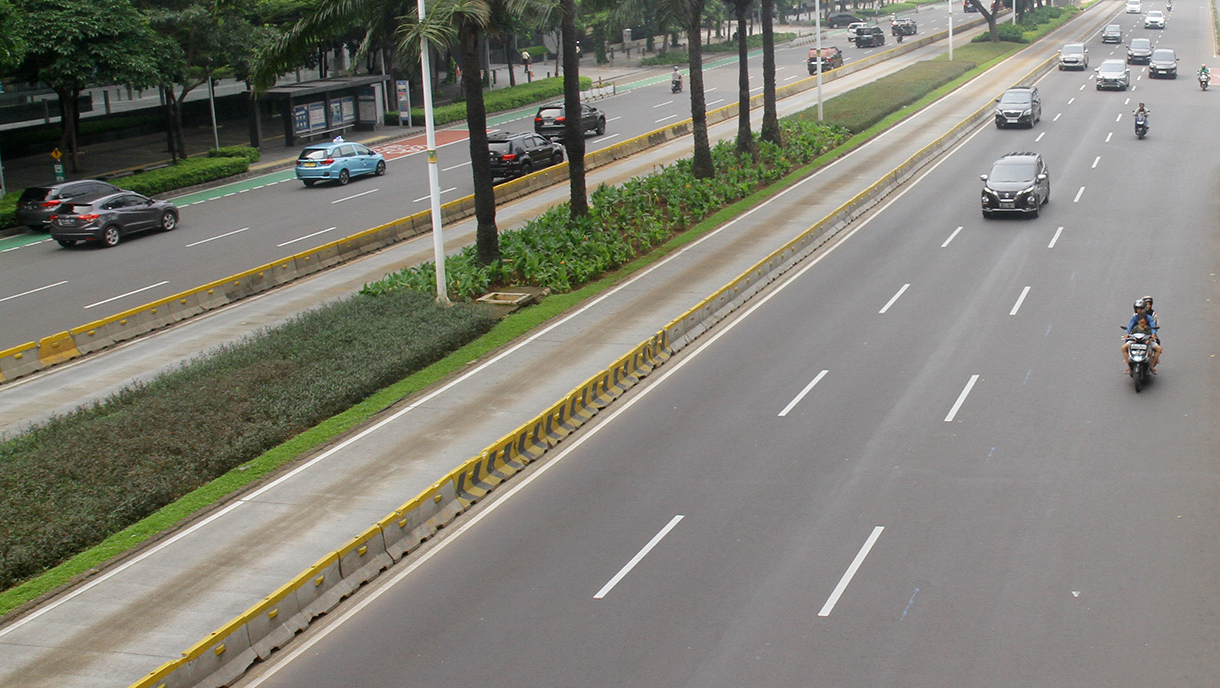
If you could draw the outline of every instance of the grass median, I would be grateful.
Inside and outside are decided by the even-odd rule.
[[[1021,46],[979,47],[974,55],[961,48],[954,57],[969,67],[944,72],[942,85],[921,75],[923,95],[905,106],[890,105],[889,114],[877,121],[872,111],[854,121],[853,137],[845,144],[756,185],[718,209],[709,205],[701,216],[675,220],[657,247],[639,246],[635,258],[626,257],[607,271],[569,282],[569,289],[494,324],[443,325],[453,334],[416,361],[415,369],[389,367],[368,380],[358,392],[339,392],[332,383],[325,364],[312,363],[295,369],[280,360],[306,351],[337,350],[354,343],[350,333],[383,324],[412,331],[440,331],[441,324],[410,325],[408,318],[433,309],[409,289],[389,289],[375,297],[361,296],[350,299],[353,317],[346,327],[296,322],[289,335],[275,334],[275,344],[255,343],[250,351],[274,352],[275,356],[228,352],[251,367],[222,375],[220,387],[202,385],[197,372],[183,369],[177,382],[157,380],[13,438],[0,445],[0,465],[11,482],[0,485],[0,513],[22,514],[0,527],[0,566],[8,567],[4,586],[18,584],[0,595],[0,613],[7,612],[63,584],[241,490],[311,450],[339,436],[404,397],[412,395],[577,304],[771,196],[952,89]],[[186,426],[206,410],[189,408],[176,394],[197,389],[211,391],[195,396],[224,402],[219,426],[211,418],[202,431],[229,447],[244,447],[245,454],[220,463],[181,443],[160,441],[152,417]],[[90,522],[84,502],[87,496],[104,496],[103,517],[84,534],[53,533],[73,545],[52,558],[32,558],[26,549],[47,542],[46,518],[62,511],[71,523]],[[312,418],[291,408],[296,400],[321,398],[323,411]],[[147,418],[139,418],[154,390],[173,390]],[[104,460],[96,449],[112,439],[126,441],[123,451]],[[108,473],[124,476],[118,486],[102,487],[89,478]],[[187,455],[195,456],[187,480],[174,479]],[[304,390],[280,384],[282,376],[311,380]],[[41,456],[54,458],[39,464],[34,450],[55,441],[58,448]],[[275,423],[292,438],[276,440],[267,429]],[[254,401],[235,402],[234,389],[251,391]],[[373,350],[373,359],[398,359],[400,355]],[[137,507],[132,503],[137,493],[156,497]],[[364,305],[398,297],[394,307]],[[198,364],[225,372],[225,367],[207,359]],[[892,88],[879,81],[856,90]],[[882,103],[883,94],[875,92],[869,98]],[[14,482],[17,475],[40,478]],[[157,469],[174,471],[171,476],[157,474]]]

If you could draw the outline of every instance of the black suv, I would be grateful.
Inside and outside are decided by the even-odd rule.
[[[995,109],[995,124],[998,129],[1010,125],[1028,125],[1031,129],[1041,117],[1041,108],[1039,92],[1036,86],[1019,86],[1008,89],[997,101],[997,105]]]
[[[984,183],[981,198],[982,214],[987,219],[997,212],[1029,214],[1037,218],[1041,206],[1049,201],[1050,193],[1049,169],[1040,155],[1030,152],[1015,152],[1006,155],[995,162],[990,174],[979,176]]]
[[[489,136],[490,166],[493,178],[508,178],[527,175],[533,171],[559,163],[564,160],[564,151],[562,146],[541,135],[525,133],[508,133]]]
[[[51,215],[55,213],[61,204],[70,200],[84,201],[119,192],[119,188],[107,182],[90,179],[64,182],[48,186],[30,187],[24,190],[17,202],[16,217],[18,224],[27,226],[35,230],[44,230],[49,227]]]
[[[870,26],[857,29],[855,36],[855,45],[860,48],[882,46],[885,42],[885,35],[882,29],[876,26]]]
[[[553,138],[563,137],[566,117],[565,112],[565,104],[560,102],[546,105],[540,107],[534,119],[534,133]],[[586,133],[592,132],[598,135],[604,134],[606,129],[606,117],[602,111],[586,103],[582,103],[582,131]]]

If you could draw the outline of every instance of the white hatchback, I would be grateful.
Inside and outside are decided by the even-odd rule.
[[[1140,0],[1127,0],[1126,7],[1126,13],[1133,14],[1140,14],[1142,11],[1141,4]]]

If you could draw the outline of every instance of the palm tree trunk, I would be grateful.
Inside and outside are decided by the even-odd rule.
[[[704,0],[691,0],[690,15],[688,19],[688,51],[690,70],[689,76],[693,135],[692,175],[697,179],[708,179],[714,176],[714,165],[710,152],[710,147],[707,130],[706,101],[703,84],[700,23],[703,15]]]
[[[588,213],[585,171],[585,146],[583,121],[579,85],[579,63],[576,53],[575,0],[562,0],[562,12],[561,26],[565,113],[564,145],[567,151],[570,187],[570,214],[572,218],[585,217]]]
[[[761,139],[782,146],[780,129],[778,124],[776,92],[776,73],[773,22],[774,0],[762,0],[761,8],[762,16],[763,57],[764,105],[764,114],[760,133]]]
[[[488,265],[500,259],[494,188],[491,174],[485,110],[480,72],[478,41],[479,35],[478,27],[469,22],[462,22],[459,30],[462,64],[462,88],[465,96],[474,188],[476,224],[476,251],[478,263]]]
[[[738,49],[739,57],[739,122],[736,143],[736,150],[739,156],[753,155],[753,139],[750,126],[749,87],[747,37],[746,33],[747,25],[747,11],[749,0],[736,0],[735,4],[737,19]]]

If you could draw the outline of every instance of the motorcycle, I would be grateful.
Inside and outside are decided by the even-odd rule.
[[[904,39],[904,33],[901,31],[899,31],[896,37],[896,41],[899,43],[902,43]]]
[[[1198,76],[1198,80],[1201,88],[1204,92],[1208,89],[1210,82],[1210,73],[1201,73]]]
[[[1152,352],[1152,337],[1145,333],[1134,333],[1125,337],[1128,341],[1127,350],[1127,357],[1128,373],[1134,382],[1135,390],[1138,394],[1141,389],[1151,378],[1150,367]],[[1127,326],[1119,326],[1125,331]]]
[[[682,81],[679,79],[675,79],[671,81],[671,93],[680,93],[682,90]]]
[[[1138,138],[1142,140],[1148,132],[1148,118],[1146,114],[1141,114],[1137,113],[1135,121],[1135,132]]]

